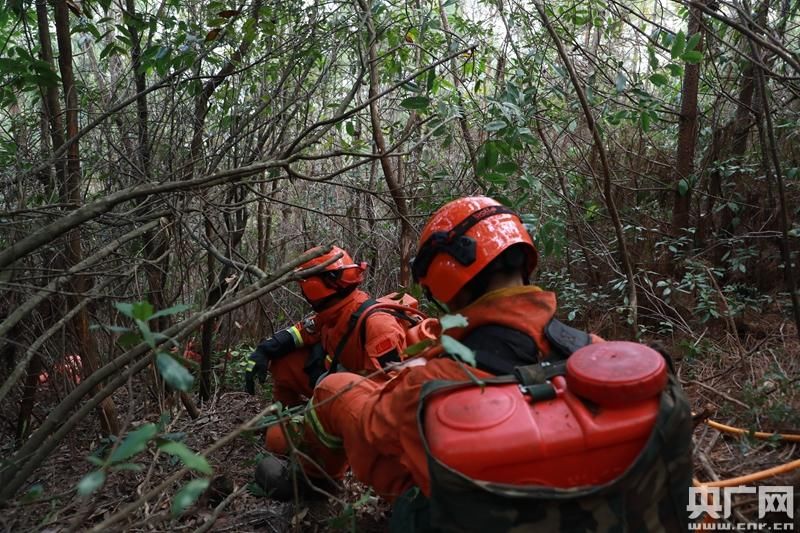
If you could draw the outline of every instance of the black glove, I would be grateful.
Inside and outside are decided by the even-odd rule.
[[[268,362],[268,358],[257,350],[249,356],[247,369],[245,373],[245,390],[251,395],[255,393],[254,377],[257,375],[261,384],[265,383]]]
[[[309,385],[313,390],[323,375],[327,374],[327,370],[325,366],[325,360],[327,355],[321,343],[318,343],[311,347],[309,356],[303,369],[309,378]]]
[[[293,335],[286,329],[278,332],[258,345],[255,351],[249,356],[247,369],[245,373],[245,390],[250,394],[255,394],[255,377],[259,377],[259,382],[263,384],[266,379],[266,374],[269,360],[279,358],[289,353],[295,349],[295,341]]]

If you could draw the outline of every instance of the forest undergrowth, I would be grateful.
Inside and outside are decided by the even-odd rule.
[[[694,477],[704,481],[734,478],[800,459],[800,443],[731,435],[717,430],[704,423],[708,419],[736,427],[771,433],[798,434],[800,430],[800,344],[793,326],[774,307],[759,314],[751,313],[732,331],[724,320],[708,323],[699,338],[677,338],[666,344],[663,337],[641,338],[642,342],[655,341],[675,358],[677,373],[697,415],[694,436]],[[307,500],[285,503],[269,500],[253,483],[254,466],[264,452],[260,429],[245,433],[207,457],[215,473],[209,486],[181,518],[175,519],[169,514],[177,484],[126,515],[110,529],[134,531],[385,531],[391,506],[348,474],[334,498],[323,495]],[[6,531],[85,531],[124,510],[126,506],[174,473],[180,464],[151,448],[136,461],[147,467],[139,471],[118,471],[110,475],[102,490],[89,500],[76,494],[75,488],[91,469],[87,455],[102,456],[110,446],[95,418],[87,418],[35,473],[23,495],[10,503],[0,519],[0,527]],[[260,395],[252,396],[241,391],[239,364],[248,352],[246,344],[233,352],[212,399],[200,406],[200,416],[193,420],[180,405],[161,405],[140,377],[114,393],[115,404],[130,406],[123,416],[130,428],[150,422],[163,425],[163,433],[180,440],[193,450],[202,450],[246,422],[270,403],[270,381],[265,384]],[[733,512],[737,522],[751,522],[757,519],[757,500],[753,498],[736,503]],[[599,326],[609,319],[605,314],[592,315],[588,309],[583,318],[588,328],[608,336]],[[800,486],[800,474],[796,471],[767,480],[772,485]],[[2,442],[12,443],[11,424],[3,424]],[[42,403],[38,417],[47,409]]]

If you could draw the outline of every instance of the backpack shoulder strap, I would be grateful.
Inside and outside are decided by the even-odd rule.
[[[368,309],[378,303],[376,299],[369,298],[363,302],[355,312],[349,318],[347,330],[340,340],[334,352],[330,367],[330,372],[333,373],[337,371],[338,364],[340,357],[360,318]]]
[[[551,345],[552,355],[556,359],[566,359],[576,351],[585,346],[591,344],[591,338],[589,334],[583,331],[573,328],[554,318],[549,321],[544,330],[545,336]]]
[[[377,305],[370,307],[365,313],[364,319],[361,323],[360,331],[358,332],[361,345],[364,346],[366,341],[366,319],[374,313],[381,312],[388,314],[399,320],[407,323],[404,329],[409,329],[418,323],[420,319],[413,316],[420,313],[412,308],[407,308],[407,312],[396,307],[384,307],[381,302],[377,302]]]

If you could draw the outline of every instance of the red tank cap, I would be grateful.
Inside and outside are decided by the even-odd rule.
[[[578,350],[567,360],[567,387],[572,393],[605,407],[618,407],[633,404],[660,394],[664,389],[668,379],[666,362],[658,352],[642,344],[623,341],[612,341],[588,345]]]
[[[471,394],[469,389],[452,393],[445,397],[437,413],[439,420],[448,427],[463,430],[471,430],[487,429],[501,424],[513,414],[516,406],[515,400],[510,392],[501,387],[486,387],[481,394]]]

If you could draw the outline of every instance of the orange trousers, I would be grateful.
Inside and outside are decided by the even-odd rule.
[[[282,357],[270,361],[269,368],[273,385],[273,399],[282,403],[284,407],[289,407],[303,404],[306,400],[312,396],[313,391],[309,382],[309,378],[304,369],[309,356],[309,348],[302,347]]]
[[[326,427],[334,423],[336,428],[347,427],[355,428],[355,410],[365,407],[362,400],[366,393],[362,386],[370,390],[379,385],[358,375],[349,373],[338,373],[326,378],[314,392],[315,415],[308,415],[302,423],[287,422],[282,425],[275,425],[268,428],[265,437],[266,448],[269,452],[280,455],[289,455],[291,447],[290,442],[315,462],[301,461],[307,474],[312,477],[330,477],[337,479],[342,478],[348,468],[348,459],[341,444],[341,437],[337,434],[333,443],[323,444],[315,433],[310,416],[317,416],[317,412],[324,417]],[[342,402],[342,395],[337,396],[338,389],[347,388],[353,384],[357,384]],[[316,418],[318,424],[320,419]]]
[[[381,496],[392,502],[415,484],[427,495],[430,487],[426,455],[417,426],[417,413],[422,386],[433,379],[452,379],[463,380],[468,378],[460,365],[451,359],[442,358],[428,361],[425,365],[405,368],[388,381],[382,383],[369,380],[352,373],[337,373],[326,377],[314,388],[313,409],[306,412],[301,449],[310,457],[331,477],[342,476],[349,465],[357,479],[373,488]],[[473,368],[472,373],[480,377],[490,377],[487,373]],[[311,477],[320,474],[308,468],[303,466]]]

